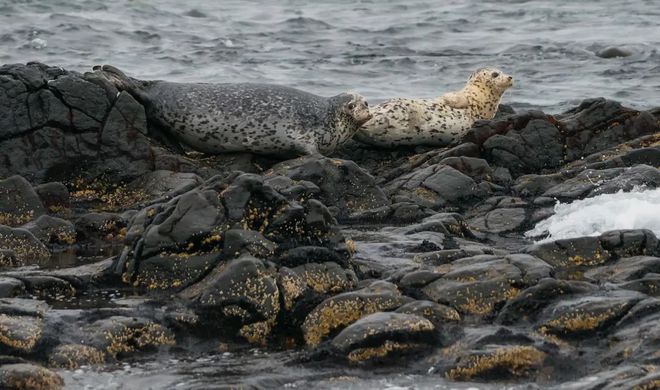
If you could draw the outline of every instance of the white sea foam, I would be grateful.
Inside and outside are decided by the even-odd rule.
[[[549,235],[539,242],[583,236],[595,236],[610,230],[623,229],[639,229],[643,228],[652,230],[656,235],[660,237],[660,189],[646,190],[638,189],[632,192],[627,192],[620,191],[613,194],[606,194],[566,204],[558,203],[555,207],[555,214],[551,217],[538,223],[535,228],[527,232],[526,236],[531,238]]]
[[[37,50],[46,48],[48,46],[48,42],[44,39],[40,38],[35,38],[30,41],[32,48],[37,49]]]

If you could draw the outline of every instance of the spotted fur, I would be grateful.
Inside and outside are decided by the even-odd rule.
[[[243,83],[233,84],[176,83],[160,81],[141,81],[129,78],[116,68],[109,66],[104,66],[96,71],[105,72],[107,77],[118,89],[127,91],[144,105],[149,119],[156,122],[179,141],[198,151],[213,154],[228,152],[248,152],[272,155],[284,155],[327,154],[351,138],[364,123],[371,118],[366,100],[359,94],[350,92],[327,98],[291,88],[276,85]]]
[[[371,112],[373,116],[358,132],[354,138],[362,142],[382,147],[394,147],[402,145],[421,145],[444,146],[461,137],[471,128],[475,121],[483,119],[492,119],[497,111],[502,95],[513,83],[513,78],[496,69],[484,68],[473,73],[462,90],[448,93],[435,99],[408,99],[402,98],[389,100],[372,108]]]

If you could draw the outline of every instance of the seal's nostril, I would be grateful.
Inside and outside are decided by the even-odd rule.
[[[508,76],[508,80],[512,80],[512,76]]]

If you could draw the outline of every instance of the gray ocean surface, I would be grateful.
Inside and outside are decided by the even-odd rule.
[[[433,97],[462,87],[471,72],[483,66],[495,66],[514,76],[516,82],[502,100],[518,109],[539,108],[555,114],[589,97],[605,96],[636,108],[660,107],[660,0],[456,1],[380,0],[271,1],[79,0],[0,0],[0,63],[41,62],[83,72],[98,64],[112,64],[138,78],[193,82],[267,82],[293,86],[328,97],[349,89],[360,92],[373,103],[394,97]],[[97,368],[60,371],[69,388],[99,389],[228,388],[235,386],[274,388],[473,389],[532,388],[536,385],[498,385],[446,383],[440,375],[408,375],[393,367],[388,372],[286,364],[293,353],[247,349],[243,352],[205,356],[164,355]],[[630,53],[627,57],[601,58],[595,54],[612,45]]]
[[[0,0],[0,63],[39,61],[78,71],[88,71],[92,65],[108,62],[139,78],[205,82],[267,82],[289,85],[327,96],[347,90],[359,91],[373,103],[392,97],[433,97],[462,86],[472,71],[482,66],[496,66],[515,77],[516,83],[503,99],[518,108],[538,107],[555,113],[589,97],[605,96],[637,108],[660,106],[660,0],[458,1],[376,0],[275,1],[77,0]],[[629,57],[599,58],[595,53],[613,45],[631,53]]]

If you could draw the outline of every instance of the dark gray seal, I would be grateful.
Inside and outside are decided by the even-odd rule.
[[[272,155],[284,155],[327,154],[351,138],[363,124],[371,118],[366,100],[360,94],[346,93],[327,98],[292,88],[270,84],[232,83],[219,84],[199,83],[178,83],[162,81],[143,81],[128,77],[114,66],[94,66],[94,71],[98,72],[118,89],[129,93],[144,105],[148,120],[178,141],[197,151],[213,154],[229,152],[248,152]]]

